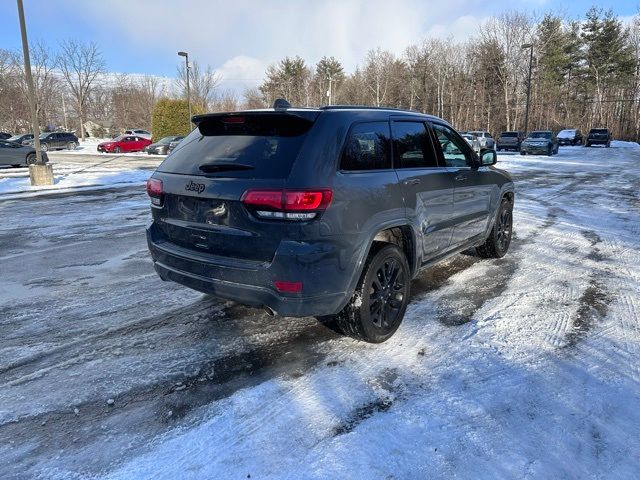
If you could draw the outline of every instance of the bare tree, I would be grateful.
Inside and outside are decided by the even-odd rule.
[[[55,59],[48,47],[43,42],[36,42],[30,49],[30,55],[36,105],[36,114],[41,125],[46,125],[55,119],[57,121],[59,106],[57,100],[58,93],[61,89],[59,77],[55,75]],[[16,70],[20,72],[18,76],[18,84],[22,93],[25,102],[28,102],[28,91],[26,79],[22,68],[20,55],[17,52],[14,57],[17,68]]]
[[[76,108],[80,123],[81,138],[84,140],[85,136],[84,123],[86,119],[85,109],[91,91],[99,77],[104,73],[105,63],[100,51],[95,43],[83,43],[72,39],[61,42],[60,46],[60,51],[56,63],[68,85],[71,92],[74,98]]]
[[[190,92],[191,100],[194,104],[198,104],[205,111],[210,109],[210,104],[214,98],[216,88],[218,87],[223,77],[209,65],[203,70],[197,61],[190,61]],[[178,88],[184,92],[184,98],[186,98],[186,69],[183,63],[178,68],[178,75],[177,82]]]
[[[523,78],[523,73],[526,69],[527,59],[522,53],[522,44],[532,43],[534,30],[532,20],[527,14],[519,12],[508,12],[491,18],[480,28],[480,36],[482,40],[499,46],[504,61],[497,65],[501,83],[506,129],[511,130],[514,126],[512,111],[518,103],[518,95],[521,90],[520,85]]]

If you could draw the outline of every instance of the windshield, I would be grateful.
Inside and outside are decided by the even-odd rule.
[[[46,139],[49,135],[49,133],[42,133],[39,135],[39,139]]]
[[[272,115],[244,115],[235,117],[215,116],[203,119],[195,130],[182,140],[171,154],[157,169],[162,172],[195,175],[203,175],[202,165],[212,168],[217,164],[221,166],[220,171],[213,173],[211,169],[208,174],[228,177],[261,178],[284,178],[289,174],[292,165],[312,124],[309,120],[285,114]],[[243,169],[234,168],[235,164]]]
[[[538,139],[550,139],[552,136],[552,132],[546,131],[535,131],[537,132],[532,132],[529,134],[529,138]]]
[[[15,142],[20,140],[23,136],[24,135],[15,135],[7,139],[9,141]]]
[[[156,142],[158,144],[168,144],[173,141],[174,141],[176,137],[165,137]]]
[[[518,133],[516,132],[502,132],[500,136],[503,137],[517,137],[518,135]]]
[[[559,132],[557,136],[561,138],[571,137],[575,136],[576,132],[576,130],[572,129],[567,129]]]

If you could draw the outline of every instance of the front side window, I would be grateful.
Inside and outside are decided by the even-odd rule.
[[[390,142],[389,122],[368,122],[353,125],[349,133],[341,161],[341,170],[352,171],[391,169]]]
[[[396,168],[421,168],[438,167],[438,163],[432,148],[424,122],[399,121],[392,124],[394,151],[396,160]]]
[[[442,152],[444,161],[447,167],[469,167],[473,166],[473,157],[466,141],[461,138],[454,130],[446,126],[434,123],[433,128]]]

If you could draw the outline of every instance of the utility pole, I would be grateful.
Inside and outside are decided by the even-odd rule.
[[[523,49],[530,49],[529,70],[528,74],[527,93],[526,105],[524,133],[527,134],[528,132],[529,113],[530,105],[531,80],[532,74],[533,47],[532,42],[529,44],[524,44],[520,47]]]
[[[192,117],[191,107],[190,94],[190,72],[189,74],[190,69],[188,57],[188,52],[181,51],[177,53],[180,56],[185,57],[186,75],[186,79],[187,97],[189,113],[189,131],[191,131],[192,127],[191,121]]]
[[[327,92],[328,101],[328,105],[332,105],[332,82],[333,80],[331,75],[330,74],[327,78],[329,81],[329,88]]]
[[[38,122],[34,87],[31,68],[26,26],[22,0],[17,0],[17,4],[23,51],[25,74],[27,83],[29,104],[31,117],[32,129],[34,137],[34,143],[36,158],[36,164],[29,164],[29,169],[31,185],[49,185],[53,184],[53,173],[51,165],[47,165],[43,160],[39,139],[40,131]]]

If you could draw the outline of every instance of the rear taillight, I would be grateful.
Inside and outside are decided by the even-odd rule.
[[[285,293],[301,293],[303,285],[302,282],[277,281],[276,281],[275,280],[274,285],[278,292]]]
[[[315,189],[313,190],[249,190],[242,196],[242,202],[258,217],[264,219],[276,219],[304,221],[314,219],[328,207],[332,199],[332,191],[328,189]]]
[[[153,205],[159,206],[162,204],[163,190],[163,185],[162,181],[158,179],[151,178],[147,180],[146,189],[147,193],[149,196]]]

